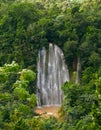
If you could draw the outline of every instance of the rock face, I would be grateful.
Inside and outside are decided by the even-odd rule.
[[[62,86],[64,82],[69,81],[69,74],[68,69],[66,63],[65,65],[64,56],[62,50],[57,46],[50,43],[49,45],[49,49],[47,52],[46,50],[43,46],[43,48],[40,52],[39,50],[38,58],[37,69],[37,96],[38,100],[37,104],[38,106],[47,105],[60,105],[62,101],[63,97],[63,93],[61,89]]]

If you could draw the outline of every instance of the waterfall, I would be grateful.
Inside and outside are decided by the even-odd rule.
[[[74,83],[80,83],[81,71],[81,67],[80,58],[78,56],[77,66],[77,70],[76,74],[77,72],[76,77],[76,82]]]
[[[68,69],[66,63],[65,65],[64,56],[62,50],[57,46],[50,43],[48,53],[44,47],[43,47],[41,51],[39,51],[38,55],[37,72],[37,97],[38,99],[37,104],[38,106],[47,105],[60,105],[62,101],[63,97],[63,93],[61,89],[61,88],[64,83],[64,82],[69,81],[69,74]]]

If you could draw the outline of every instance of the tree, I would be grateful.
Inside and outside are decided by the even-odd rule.
[[[86,68],[86,69],[83,73],[82,82],[84,82],[80,85],[81,84],[74,84],[67,82],[64,84],[63,88],[65,97],[62,108],[65,114],[64,115],[64,119],[67,121],[68,125],[66,126],[68,129],[72,129],[73,128],[74,130],[81,129],[81,130],[86,129],[92,129],[92,130],[96,129],[100,130],[101,126],[100,124],[101,118],[101,110],[100,112],[101,104],[100,102],[101,98],[101,77],[100,79],[101,73],[101,68],[99,68],[95,70],[93,68],[89,67],[90,68]]]
[[[36,75],[35,74],[32,70],[26,69],[25,69],[21,71],[20,72],[20,68],[18,64],[14,62],[10,63],[12,64],[6,64],[2,67],[0,67],[0,93],[0,125],[2,129],[13,129],[14,126],[14,129],[20,128],[19,129],[25,128],[28,129],[28,125],[24,125],[26,124],[26,119],[34,115],[34,113],[33,111],[36,105],[36,97],[34,93],[32,95],[30,92],[28,86],[30,85],[29,83],[34,80]],[[21,123],[20,125],[19,122]],[[13,79],[12,77],[13,75]],[[23,119],[24,117],[25,119]],[[19,125],[18,127],[18,123]]]

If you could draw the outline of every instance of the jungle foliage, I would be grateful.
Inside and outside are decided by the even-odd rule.
[[[100,69],[101,61],[101,1],[99,0],[37,0],[0,0],[0,67],[0,130],[65,130],[100,130],[101,128],[101,67]],[[36,118],[34,111],[36,104],[35,88],[36,66],[38,52],[44,45],[47,49],[50,42],[55,44],[59,46],[63,51],[65,56],[65,60],[68,65],[70,71],[75,71],[76,69],[77,58],[80,57],[81,65],[82,69],[81,84],[74,84],[73,82],[65,83],[62,88],[64,92],[65,97],[63,103],[61,107],[61,120],[58,120],[53,117],[49,118],[51,119]]]
[[[49,42],[56,44],[61,47],[65,54],[65,59],[68,64],[70,68],[74,65],[73,64],[79,55],[81,58],[82,68],[88,67],[89,66],[98,67],[101,63],[101,47],[100,43],[101,35],[101,7],[100,0],[91,0],[93,1],[88,0],[83,2],[79,2],[76,0],[75,1],[59,0],[54,1],[50,0],[46,1],[40,0],[24,0],[26,1],[18,0],[13,1],[11,0],[3,1],[1,0],[0,9],[0,64],[1,66],[6,63],[11,63],[13,59],[14,60],[22,66],[26,68],[27,67],[34,68],[35,70],[36,66],[37,56],[38,50],[42,48],[43,46],[48,47]]]

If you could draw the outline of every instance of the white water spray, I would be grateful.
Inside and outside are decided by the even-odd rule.
[[[57,46],[50,43],[49,46],[49,50],[47,53],[45,48],[44,47],[41,51],[40,50],[38,55],[37,72],[37,94],[38,100],[37,104],[38,106],[47,105],[60,105],[63,99],[63,93],[61,89],[62,85],[67,81],[69,81],[69,74],[68,69],[66,63],[65,65],[64,56],[62,50]]]

